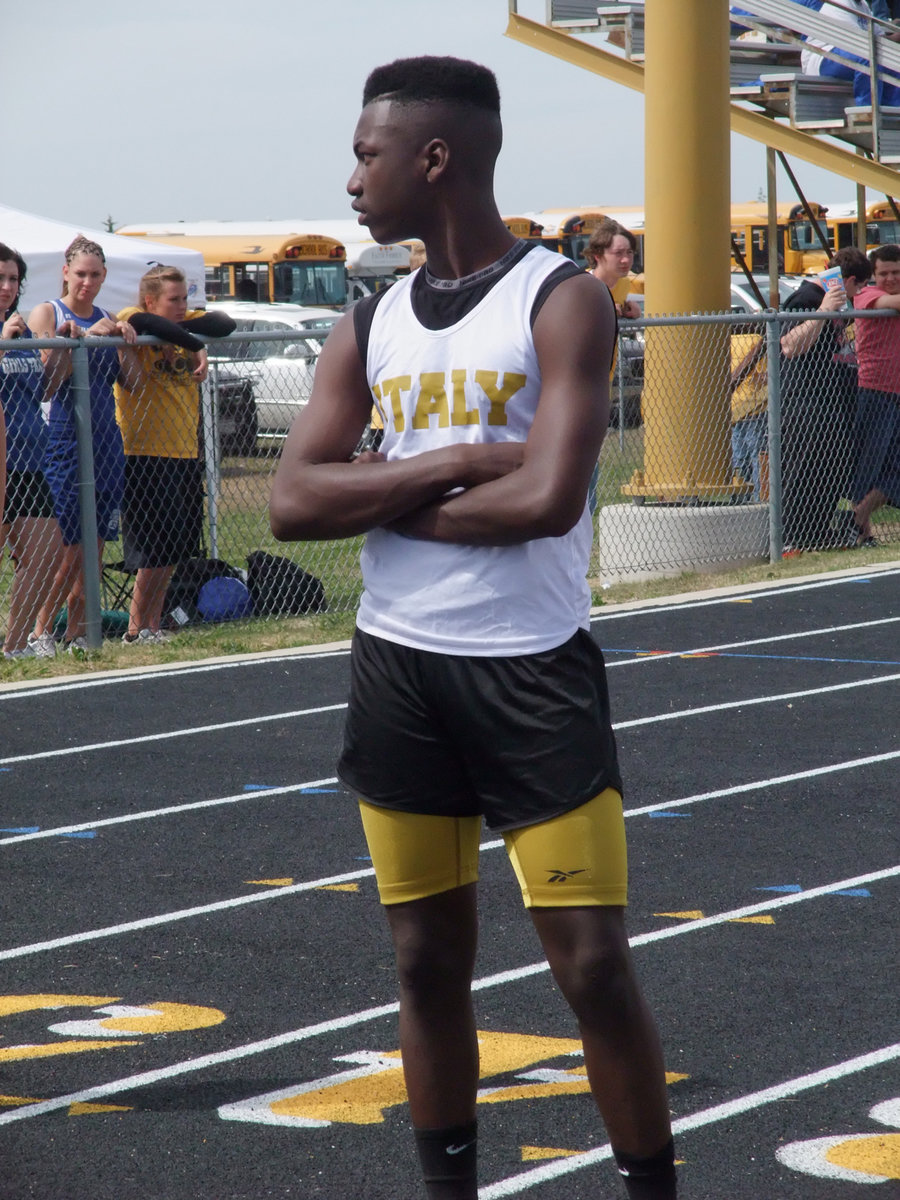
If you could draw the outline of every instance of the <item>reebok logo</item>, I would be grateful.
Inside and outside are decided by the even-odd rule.
[[[459,1154],[475,1144],[473,1140],[462,1145],[451,1145],[446,1147],[446,1154],[451,1156]]]
[[[548,869],[548,882],[553,884],[558,883],[564,883],[568,881],[579,874],[584,873],[585,869],[581,869],[568,871],[560,869]]]

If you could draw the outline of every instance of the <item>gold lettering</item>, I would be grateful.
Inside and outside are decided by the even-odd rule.
[[[452,402],[451,423],[454,426],[480,425],[480,415],[478,409],[468,410],[466,404],[465,384],[467,372],[460,369],[451,370],[452,392],[453,398]]]
[[[373,390],[377,392],[379,398],[386,396],[390,403],[393,415],[394,430],[398,433],[404,432],[405,426],[405,420],[402,408],[401,392],[410,391],[412,384],[410,375],[406,375],[385,380]]]
[[[502,387],[498,386],[499,372],[479,370],[475,372],[475,381],[484,391],[490,402],[487,424],[493,426],[503,426],[507,425],[506,406],[514,394],[523,388],[526,382],[526,375],[509,372],[505,373]]]
[[[446,378],[442,372],[425,372],[419,376],[419,393],[412,422],[412,428],[417,430],[428,429],[431,416],[438,415],[438,428],[447,428],[450,422],[449,405],[444,383]]]

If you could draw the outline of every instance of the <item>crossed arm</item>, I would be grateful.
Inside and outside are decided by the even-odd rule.
[[[271,529],[280,540],[348,537],[385,524],[415,538],[478,545],[506,545],[566,533],[582,516],[589,480],[608,423],[608,376],[615,330],[615,316],[608,290],[587,274],[564,281],[550,294],[535,323],[534,340],[543,381],[534,424],[525,443],[458,444],[389,463],[376,453],[349,460],[370,415],[372,398],[358,354],[351,316],[345,317],[331,334],[319,360],[311,399],[288,436],[273,486],[270,508]]]

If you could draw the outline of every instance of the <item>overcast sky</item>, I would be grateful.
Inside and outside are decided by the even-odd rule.
[[[643,96],[506,38],[507,0],[157,0],[142,4],[73,4],[68,0],[5,4],[2,22],[5,131],[0,203],[97,229],[109,215],[120,224],[185,219],[326,218],[351,216],[344,187],[353,164],[350,149],[364,78],[372,67],[397,57],[425,53],[471,57],[493,68],[500,83],[506,139],[497,174],[497,198],[504,215],[565,205],[643,205]],[[766,181],[764,148],[736,136],[732,141],[732,196],[735,201],[755,200]],[[852,183],[795,161],[795,169],[810,198],[823,202],[856,200]],[[544,0],[521,0],[519,11],[542,21]],[[792,198],[786,177],[779,180],[779,200]]]

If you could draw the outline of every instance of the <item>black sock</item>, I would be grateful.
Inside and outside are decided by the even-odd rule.
[[[466,1124],[446,1129],[431,1130],[419,1129],[414,1130],[428,1200],[477,1200],[477,1121]]]
[[[671,1137],[666,1145],[656,1154],[647,1158],[639,1158],[614,1150],[614,1156],[624,1183],[629,1200],[677,1200],[674,1143]]]

